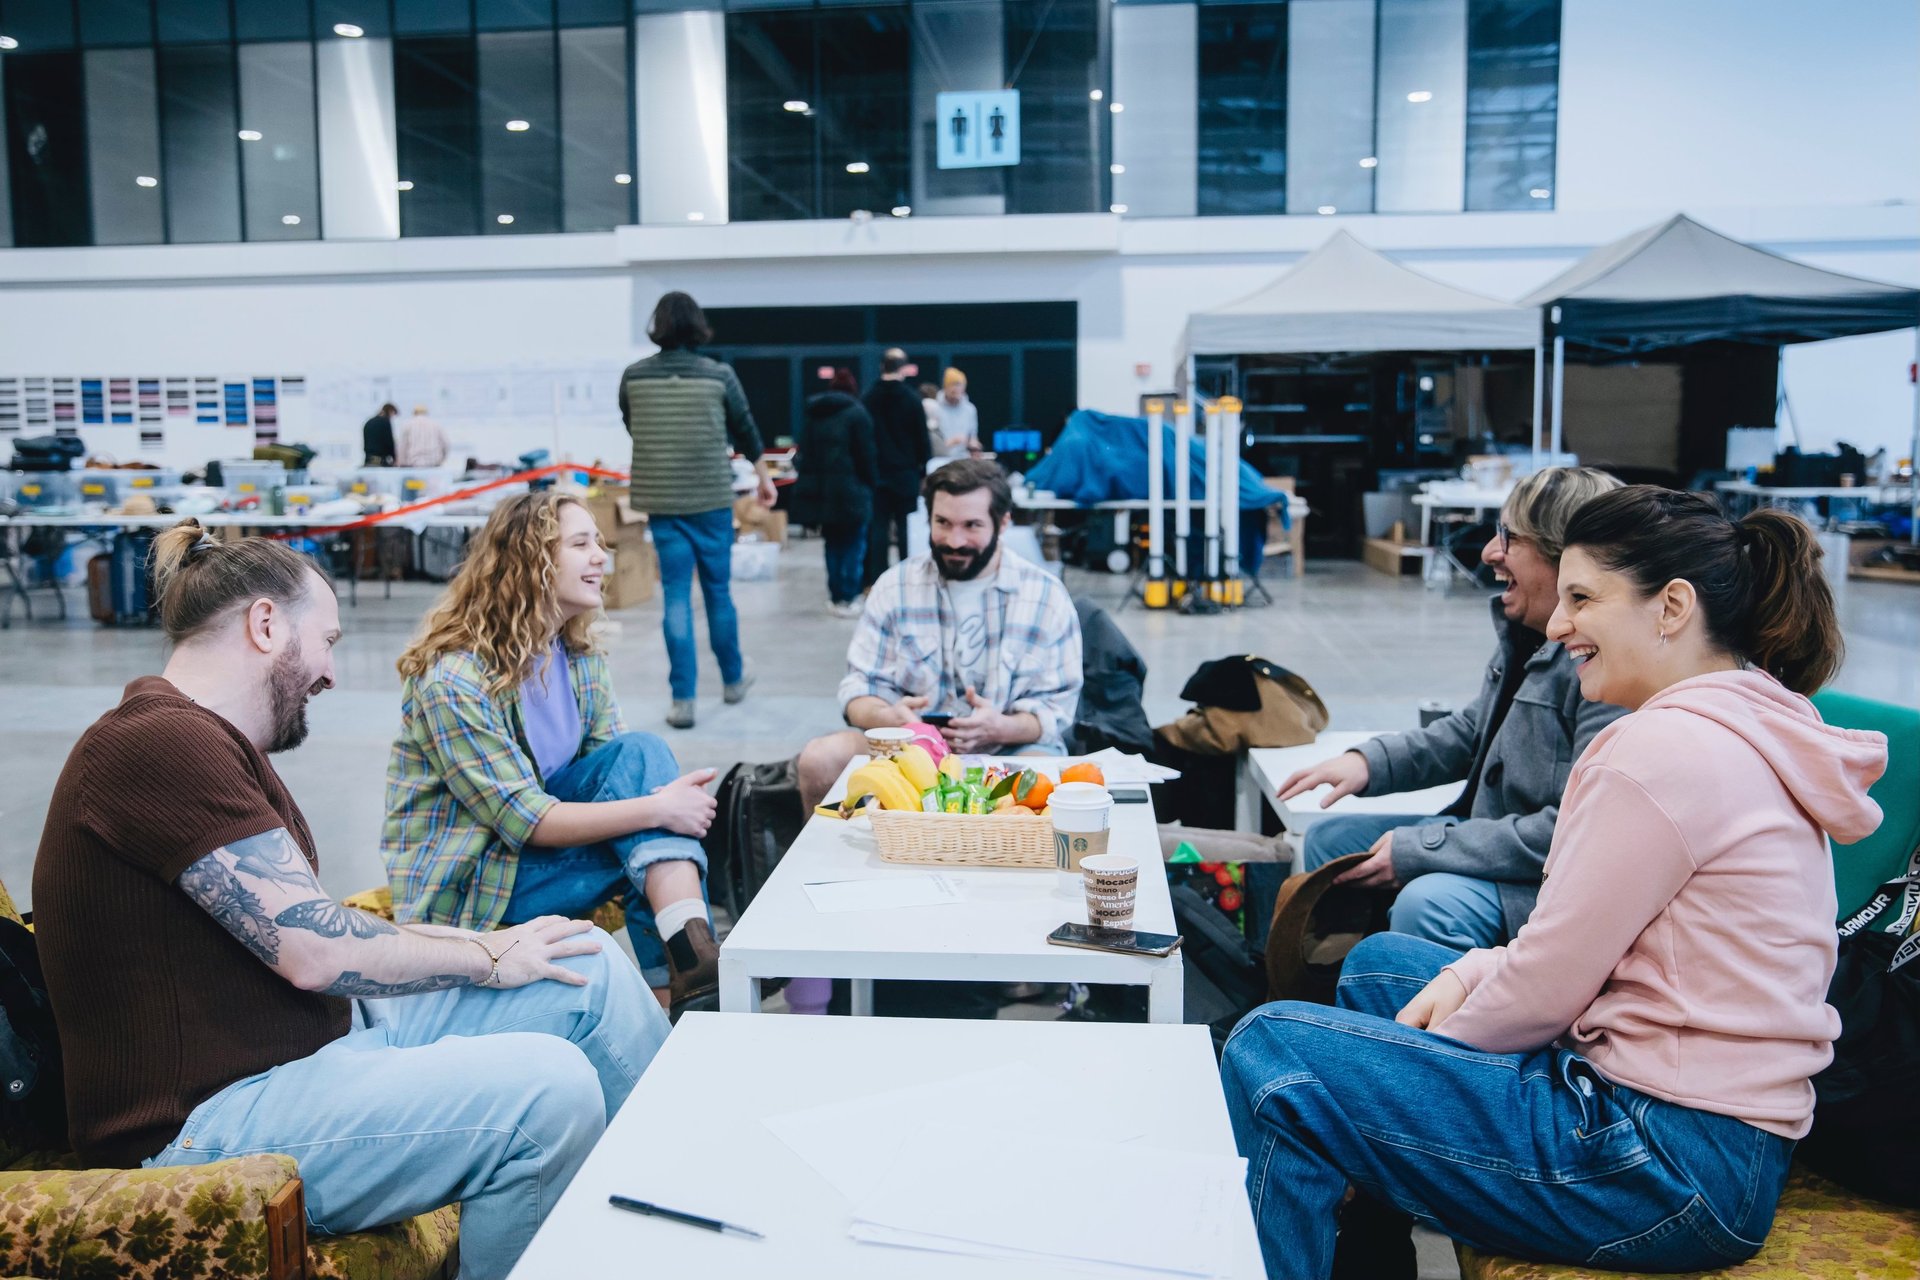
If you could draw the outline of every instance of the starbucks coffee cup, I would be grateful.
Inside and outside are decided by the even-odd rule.
[[[889,759],[897,755],[906,746],[913,742],[915,736],[911,730],[901,727],[879,727],[865,730],[865,739],[869,757],[878,760]]]
[[[1049,796],[1049,805],[1056,838],[1056,865],[1059,870],[1077,873],[1084,858],[1107,854],[1113,803],[1111,793],[1098,783],[1070,782],[1057,785]]]

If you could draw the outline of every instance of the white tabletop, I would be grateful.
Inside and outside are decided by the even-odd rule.
[[[1059,1142],[1067,1145],[1090,1131],[1075,1084],[1096,1079],[1104,1096],[1131,1098],[1141,1147],[1231,1157],[1234,1145],[1207,1031],[1204,1027],[728,1015],[695,1013],[684,1016],[512,1272],[512,1280],[576,1280],[611,1275],[856,1280],[1036,1279],[1062,1275],[1061,1267],[965,1257],[858,1243],[848,1236],[853,1205],[762,1123],[783,1113],[1013,1064],[1029,1068],[1034,1088],[1059,1094]],[[767,1239],[745,1240],[615,1209],[607,1202],[614,1193],[758,1229]],[[1251,1213],[1243,1197],[1230,1207],[1235,1278],[1264,1275]],[[969,1121],[963,1098],[951,1120]]]
[[[1463,483],[1434,483],[1425,491],[1415,496],[1413,500],[1417,506],[1484,510],[1503,506],[1512,488],[1489,488]]]
[[[1181,955],[1153,958],[1062,947],[1046,942],[1047,934],[1063,922],[1086,922],[1080,878],[1053,870],[908,864],[882,861],[868,822],[812,817],[722,944],[719,960],[721,1009],[731,1012],[759,1012],[759,978],[816,977],[1148,985],[1151,1021],[1181,1021]],[[959,886],[962,903],[878,911],[819,912],[804,891],[805,883],[907,875],[939,872]],[[1114,805],[1109,851],[1134,856],[1142,863],[1134,926],[1141,931],[1175,933],[1152,803]],[[1035,758],[1019,763],[1055,773],[1064,760]],[[865,1003],[862,983],[854,992],[857,1012]],[[1144,790],[1144,784],[1116,784],[1116,789]],[[845,771],[830,796],[843,794]]]
[[[1048,497],[1015,493],[1014,506],[1029,510],[1085,510],[1122,511],[1145,510],[1149,505],[1148,498],[1106,500],[1087,506],[1070,499],[1056,495]],[[1310,506],[1301,496],[1286,495],[1290,515],[1305,516],[1310,514]],[[1190,498],[1185,505],[1190,510],[1199,510],[1205,507],[1205,498]],[[1170,511],[1181,505],[1176,499],[1169,495],[1162,499],[1162,506]]]
[[[1777,487],[1742,481],[1721,481],[1714,486],[1717,493],[1788,500],[1833,498],[1890,503],[1904,501],[1909,490],[1906,484],[1890,485],[1818,486]]]
[[[1324,817],[1342,814],[1403,814],[1425,816],[1437,815],[1460,795],[1462,783],[1452,783],[1421,790],[1369,797],[1347,795],[1324,809],[1319,804],[1329,788],[1323,786],[1282,803],[1275,794],[1281,782],[1297,770],[1310,767],[1377,737],[1378,732],[1322,732],[1314,743],[1295,747],[1250,749],[1248,753],[1248,782],[1270,803],[1287,830],[1298,833]]]

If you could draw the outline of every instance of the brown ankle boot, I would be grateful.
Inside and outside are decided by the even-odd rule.
[[[667,941],[665,946],[670,970],[670,1018],[674,1020],[689,1009],[708,1011],[717,1010],[718,946],[705,919],[693,919]]]

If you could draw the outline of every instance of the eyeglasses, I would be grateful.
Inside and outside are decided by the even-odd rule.
[[[1503,556],[1507,555],[1510,550],[1510,543],[1513,535],[1508,525],[1503,522],[1496,522],[1496,528],[1500,543],[1500,549]]]

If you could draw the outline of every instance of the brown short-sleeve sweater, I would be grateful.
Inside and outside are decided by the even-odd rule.
[[[159,676],[130,682],[120,703],[86,731],[71,753],[55,788],[34,869],[33,900],[36,937],[64,1053],[71,1137],[76,1153],[94,1164],[132,1166],[162,1150],[197,1105],[232,1082],[311,1054],[350,1029],[350,1002],[300,990],[273,973],[175,885],[180,874],[204,855],[234,841],[284,827],[318,870],[312,836],[289,792],[265,757],[227,720],[195,704]]]

